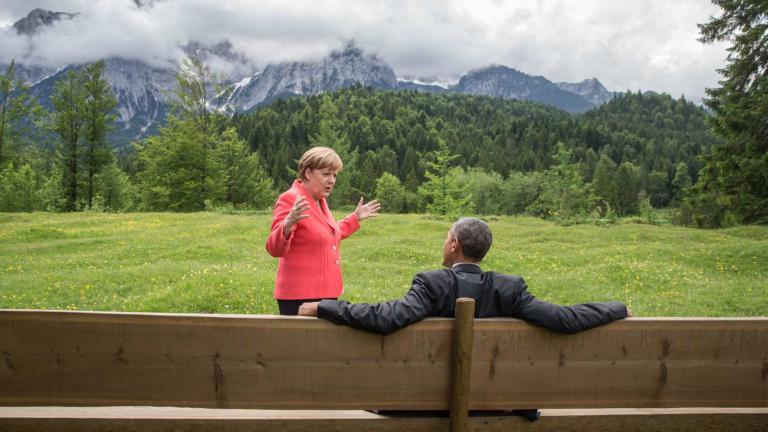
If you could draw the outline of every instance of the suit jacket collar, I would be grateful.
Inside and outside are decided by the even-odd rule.
[[[457,264],[451,267],[451,270],[455,272],[472,273],[482,273],[482,270],[479,264],[469,263],[460,263],[462,264]]]
[[[294,180],[292,187],[294,189],[299,193],[305,196],[309,204],[310,210],[319,218],[327,223],[333,231],[337,231],[337,225],[330,210],[327,205],[325,198],[319,198],[319,205],[318,204],[300,180]]]

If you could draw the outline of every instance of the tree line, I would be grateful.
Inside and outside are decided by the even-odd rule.
[[[529,102],[475,96],[384,91],[357,86],[328,94],[277,101],[253,113],[233,117],[232,122],[253,151],[263,155],[270,177],[279,189],[288,187],[294,176],[292,168],[303,151],[314,144],[334,147],[344,160],[344,184],[340,184],[332,197],[336,204],[355,202],[355,196],[382,197],[388,211],[431,211],[472,212],[482,214],[535,214],[539,216],[637,214],[644,199],[655,208],[674,206],[684,198],[684,191],[695,181],[700,165],[699,156],[719,141],[707,131],[705,110],[688,101],[650,93],[627,93],[582,116],[574,116],[554,108]],[[567,204],[568,211],[555,211],[551,202],[552,171],[567,164],[572,172],[568,185],[580,190],[578,205]],[[434,204],[434,185],[438,184],[442,199],[456,204]]]

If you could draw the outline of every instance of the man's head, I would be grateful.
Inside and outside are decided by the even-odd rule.
[[[454,263],[465,262],[480,262],[487,253],[491,246],[492,242],[492,234],[490,229],[484,221],[476,218],[461,218],[451,226],[444,244],[443,253],[443,265],[450,268]]]

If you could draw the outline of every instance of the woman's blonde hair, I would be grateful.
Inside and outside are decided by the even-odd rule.
[[[342,171],[343,163],[341,159],[333,149],[325,147],[313,147],[305,152],[300,159],[297,174],[298,179],[305,181],[305,173],[307,169],[332,169],[338,172]]]

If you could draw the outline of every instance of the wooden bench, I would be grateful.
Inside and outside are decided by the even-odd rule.
[[[385,337],[306,318],[236,315],[167,314],[0,310],[0,431],[355,431],[443,431],[447,430],[604,431],[766,431],[768,423],[768,319],[633,318],[574,335],[557,334],[513,319],[472,320],[469,301],[455,319],[430,319]],[[542,408],[542,419],[534,422],[496,412],[467,416],[467,410],[509,410],[515,408]],[[413,415],[380,415],[361,410],[444,410],[453,409],[450,418],[421,413]]]

